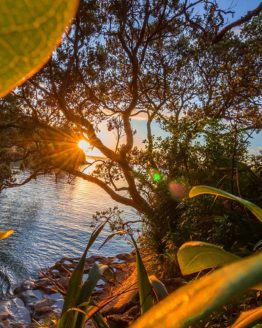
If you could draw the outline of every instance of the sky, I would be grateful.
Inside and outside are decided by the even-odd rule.
[[[259,0],[217,0],[217,2],[220,6],[221,8],[226,9],[229,7],[232,8],[233,11],[235,11],[234,19],[236,19],[240,17],[246,13],[248,11],[253,9],[258,6],[261,1]]]
[[[222,9],[229,9],[235,12],[234,16],[228,16],[228,23],[237,19],[244,15],[249,11],[257,7],[261,1],[259,0],[217,0],[217,4],[218,3]],[[132,123],[133,127],[137,132],[135,136],[135,140],[137,145],[141,145],[143,140],[146,138],[146,121],[140,118],[133,120]],[[250,148],[252,153],[256,153],[260,150],[262,150],[262,133],[258,134],[254,134],[252,139]],[[100,136],[103,142],[110,147],[114,146],[114,141],[113,136],[109,137],[107,129],[103,128],[99,136]],[[153,123],[152,129],[155,136],[165,136],[165,131],[161,130],[157,123]],[[92,155],[101,155],[97,150],[91,151]]]

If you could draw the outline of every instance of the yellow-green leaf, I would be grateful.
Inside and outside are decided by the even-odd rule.
[[[243,312],[236,321],[233,325],[232,328],[245,328],[252,327],[257,323],[261,322],[262,318],[262,307],[258,307],[258,308],[251,310]]]
[[[130,327],[135,328],[183,328],[192,325],[223,305],[229,301],[235,295],[242,292],[258,283],[262,281],[262,253],[258,254],[230,264],[207,275],[178,289],[156,305],[147,312]]]
[[[256,205],[249,201],[243,199],[237,196],[231,194],[225,191],[212,187],[201,185],[193,187],[190,191],[189,194],[189,198],[195,197],[202,194],[210,194],[212,195],[224,197],[238,202],[247,208],[262,222],[262,209]]]
[[[39,70],[48,60],[52,52],[58,44],[65,29],[69,24],[75,14],[79,0],[57,0],[53,1],[47,0],[1,0],[0,13],[0,97],[4,96],[17,86],[21,84]]]
[[[14,233],[14,230],[10,229],[11,230],[4,231],[0,231],[0,240],[2,240],[8,238],[10,235]]]
[[[182,275],[188,275],[194,273],[199,272],[206,269],[222,266],[229,263],[241,258],[231,253],[227,252],[220,247],[209,243],[194,241],[183,243],[183,245],[179,249],[177,255],[178,261]]]
[[[205,243],[206,242],[191,241],[183,244],[179,249],[177,254],[179,266],[182,274],[187,275],[199,272],[206,269],[223,266],[230,263],[242,258],[224,250],[220,247],[213,244]],[[253,287],[253,289],[258,290],[262,290],[262,284],[260,283]]]

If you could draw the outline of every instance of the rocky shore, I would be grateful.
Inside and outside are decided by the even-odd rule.
[[[28,328],[39,327],[39,324],[45,324],[45,327],[51,327],[51,318],[59,318],[63,305],[63,295],[57,292],[57,285],[62,290],[66,290],[71,273],[80,259],[74,258],[63,258],[53,266],[46,270],[41,270],[37,279],[33,279],[25,281],[15,288],[13,292],[13,296],[6,300],[0,300],[0,328]],[[138,316],[139,312],[138,301],[138,295],[136,285],[135,262],[135,258],[134,254],[123,253],[119,254],[114,257],[92,256],[86,259],[84,279],[88,277],[88,271],[95,262],[108,265],[115,271],[115,277],[114,281],[100,280],[94,293],[94,298],[98,305],[103,306],[103,312],[106,313],[111,325],[119,328],[128,326],[129,322]],[[86,327],[91,326],[87,323]]]

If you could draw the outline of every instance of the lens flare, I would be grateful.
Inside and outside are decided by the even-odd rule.
[[[155,172],[153,175],[153,181],[155,182],[159,182],[162,178],[161,174],[159,172]]]
[[[188,187],[185,185],[181,183],[175,182],[176,181],[169,183],[169,189],[171,194],[174,199],[180,201],[185,198],[188,197]]]
[[[89,143],[85,140],[80,140],[78,143],[78,147],[86,153],[87,153],[87,152],[89,148]]]

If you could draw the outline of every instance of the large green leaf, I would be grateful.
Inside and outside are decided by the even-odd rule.
[[[130,327],[134,328],[181,328],[187,327],[198,321],[226,303],[235,295],[242,292],[258,283],[262,281],[262,253],[235,262],[215,271],[211,274],[203,277],[180,288],[171,294],[148,311]]]
[[[1,0],[0,15],[0,97],[4,96],[14,88],[22,83],[40,69],[47,61],[51,53],[58,44],[65,29],[76,12],[78,0],[57,0],[53,1],[47,0]]]
[[[70,308],[77,307],[79,297],[81,292],[82,286],[82,281],[84,270],[86,256],[88,251],[91,247],[97,238],[104,227],[106,222],[100,225],[91,235],[85,250],[77,266],[73,272],[69,282],[67,293],[64,300],[64,305],[62,310],[62,314],[61,318],[59,322],[58,328],[70,328],[74,327],[74,323],[77,318],[77,313],[67,312]]]
[[[257,323],[261,323],[262,319],[262,307],[258,307],[258,308],[251,310],[243,312],[236,321],[233,325],[232,328],[245,328],[252,327]]]
[[[177,255],[179,265],[181,271],[183,275],[188,275],[194,273],[199,272],[206,269],[222,266],[229,263],[240,259],[241,258],[231,253],[227,252],[220,247],[209,243],[194,241],[183,243],[183,245],[179,249]]]
[[[256,205],[249,201],[245,200],[241,198],[219,189],[212,187],[201,185],[193,187],[190,191],[189,195],[190,198],[195,197],[202,194],[210,194],[212,195],[224,197],[238,202],[247,208],[262,222],[262,209]]]

